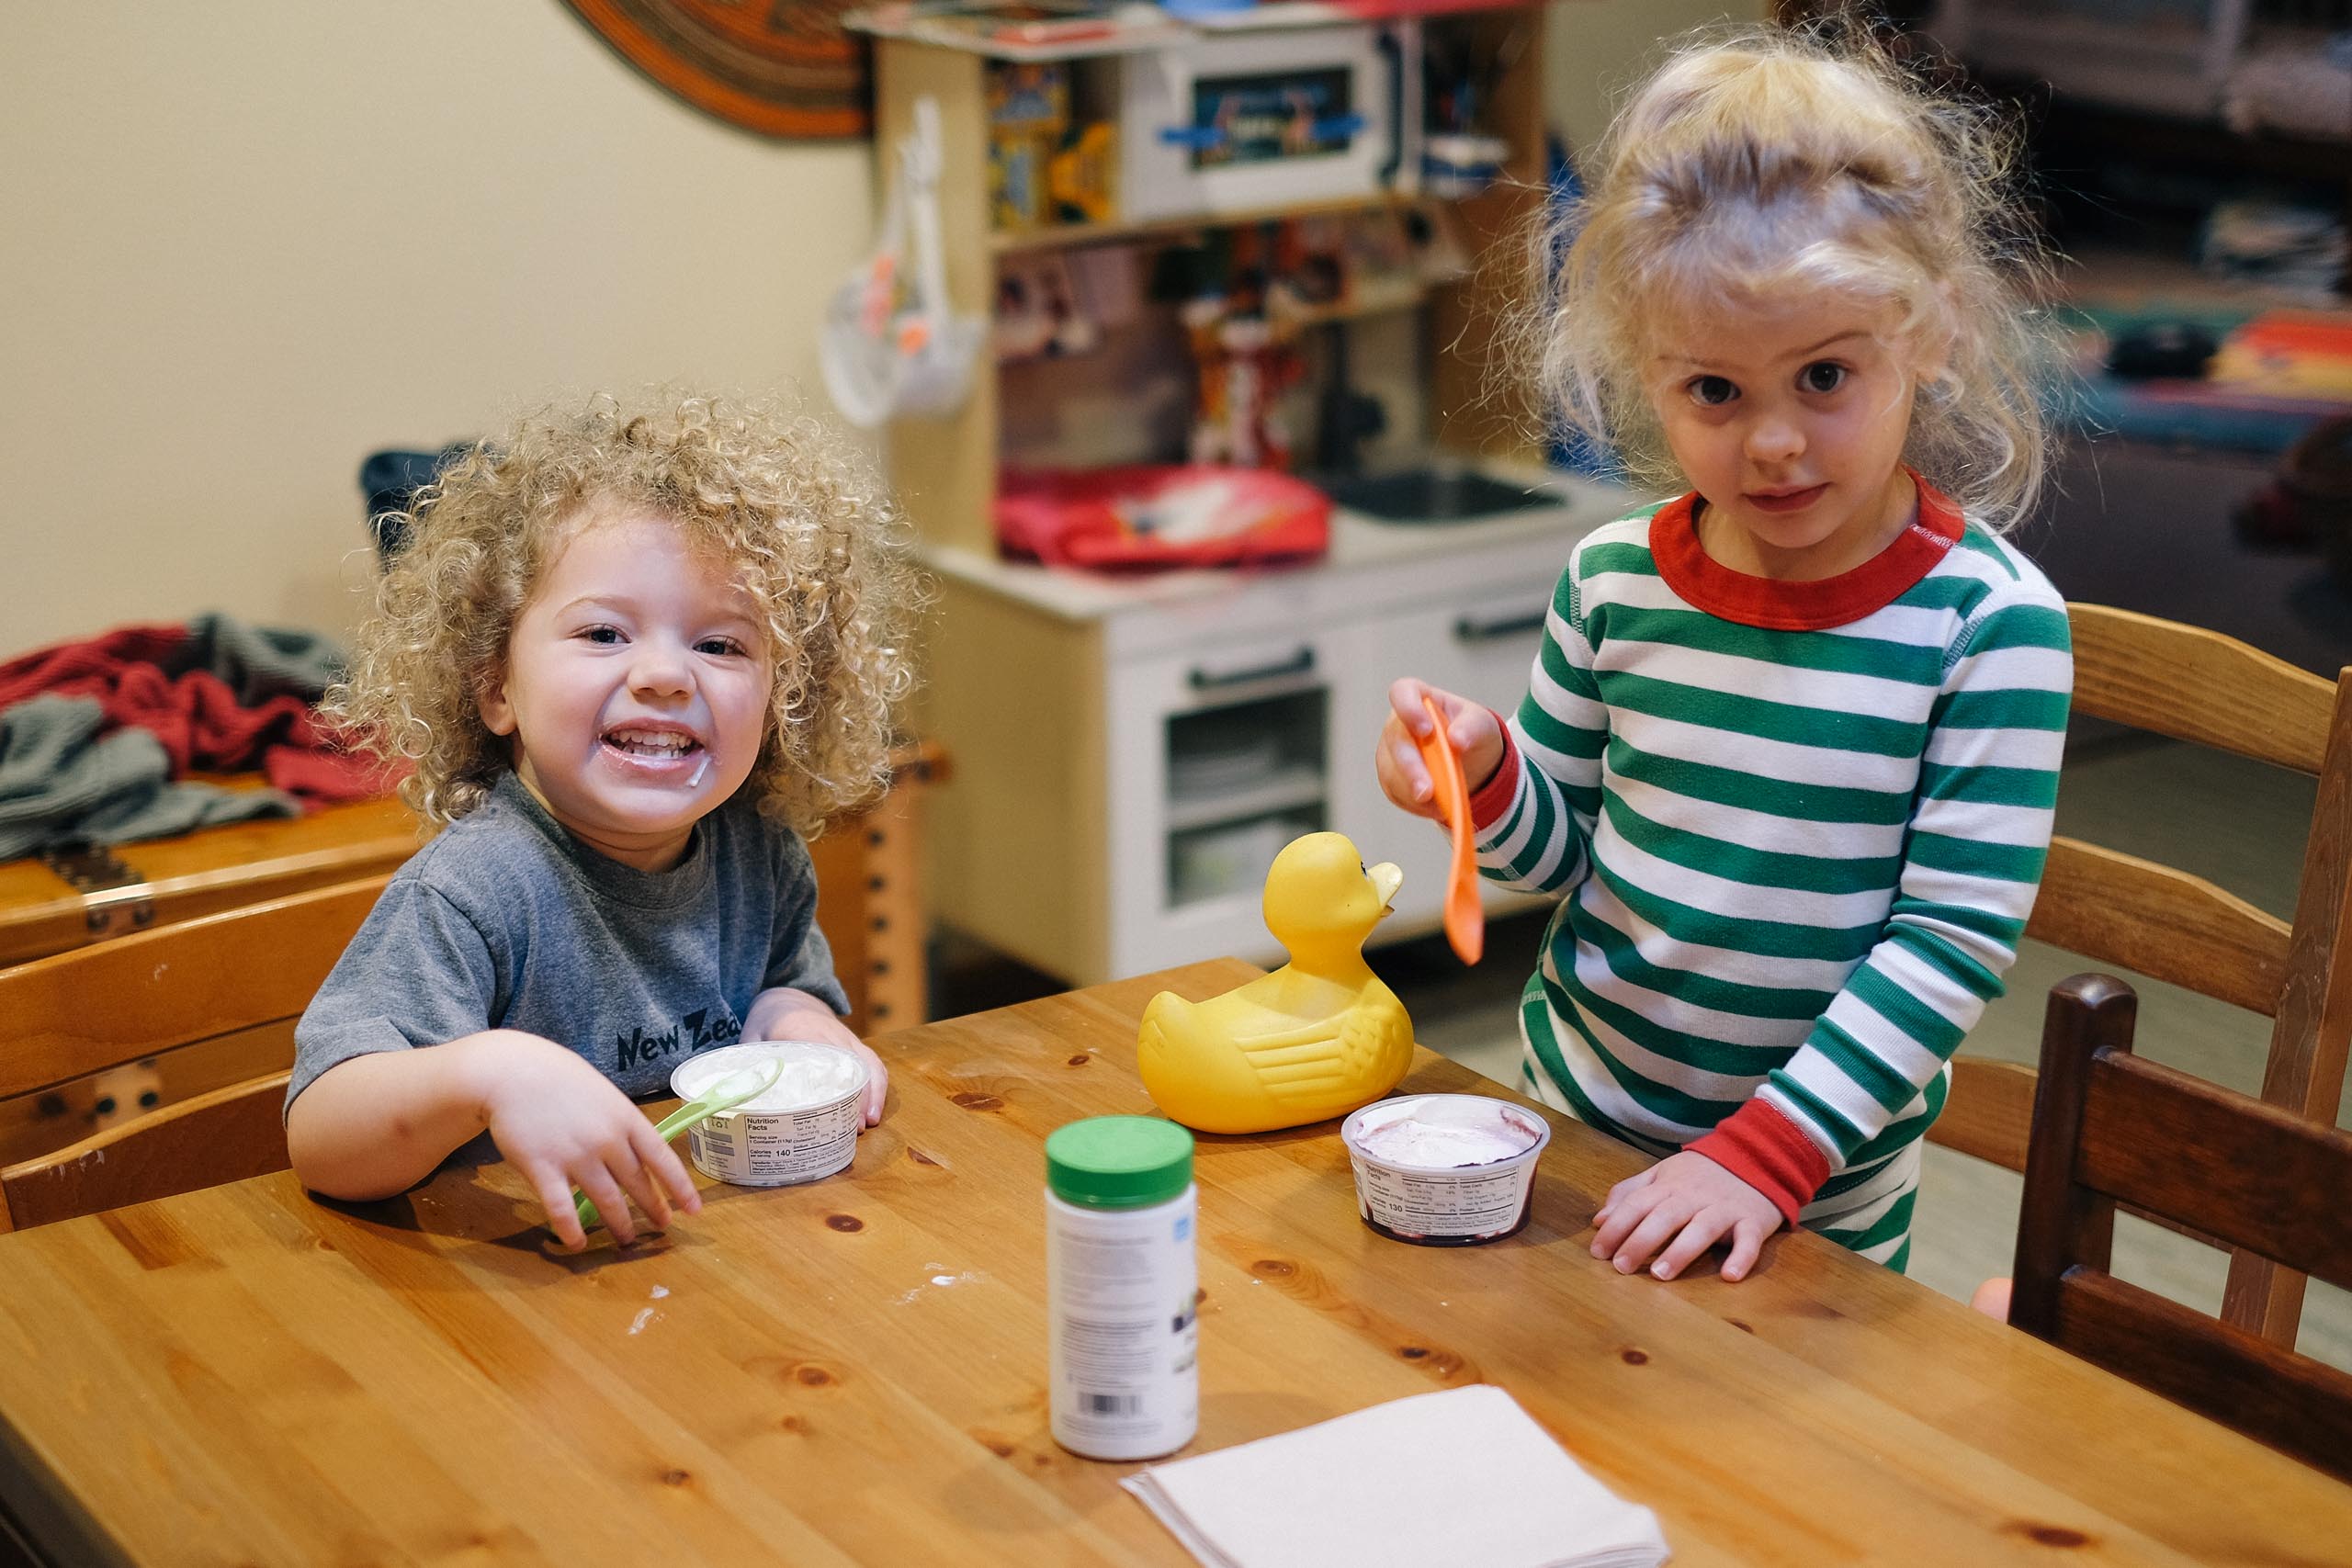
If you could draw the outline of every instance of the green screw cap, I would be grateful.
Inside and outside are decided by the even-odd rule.
[[[1058,1199],[1077,1206],[1099,1209],[1125,1209],[1148,1206],[1179,1197],[1192,1182],[1193,1140],[1190,1132],[1172,1122],[1144,1116],[1108,1116],[1081,1120],[1054,1130],[1045,1143],[1049,1188]]]

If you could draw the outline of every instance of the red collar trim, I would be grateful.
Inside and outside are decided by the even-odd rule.
[[[1957,506],[1913,472],[1918,498],[1918,516],[1876,557],[1837,577],[1809,581],[1782,581],[1747,574],[1724,566],[1707,556],[1694,530],[1695,491],[1670,502],[1654,514],[1649,530],[1650,547],[1663,580],[1687,603],[1720,618],[1772,630],[1813,630],[1850,624],[1889,604],[1929,573],[1962,536],[1965,525]]]

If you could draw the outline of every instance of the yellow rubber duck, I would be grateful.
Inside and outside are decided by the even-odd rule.
[[[1342,1115],[1387,1094],[1408,1068],[1415,1045],[1411,1023],[1400,1000],[1366,965],[1361,949],[1402,883],[1402,873],[1391,863],[1365,868],[1353,842],[1336,831],[1296,838],[1275,857],[1265,882],[1264,922],[1290,955],[1290,963],[1225,994],[1196,1003],[1162,991],[1147,1006],[1139,1033],[1139,1073],[1153,1100],[1171,1119],[1205,1133],[1239,1134],[1290,1127]]]

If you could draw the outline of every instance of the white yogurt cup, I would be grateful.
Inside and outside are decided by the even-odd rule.
[[[710,1178],[734,1185],[765,1187],[808,1182],[839,1172],[851,1163],[863,1122],[862,1100],[867,1078],[866,1066],[854,1054],[831,1044],[799,1042],[756,1042],[718,1048],[686,1058],[671,1074],[670,1088],[684,1100],[693,1100],[726,1074],[775,1058],[783,1066],[777,1083],[752,1100],[705,1121],[688,1132],[692,1164]]]
[[[1352,1161],[1360,1213],[1370,1229],[1393,1239],[1428,1246],[1472,1246],[1515,1234],[1529,1219],[1535,1168],[1551,1134],[1545,1119],[1524,1107],[1483,1096],[1437,1094],[1400,1097],[1368,1105],[1346,1118],[1340,1132]]]

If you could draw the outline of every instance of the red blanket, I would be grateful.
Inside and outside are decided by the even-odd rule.
[[[232,639],[214,635],[218,623],[207,620],[196,626],[157,625],[120,627],[87,641],[56,645],[0,663],[0,710],[40,694],[90,697],[102,703],[108,731],[128,725],[156,734],[169,756],[174,779],[194,772],[263,772],[271,784],[315,804],[367,798],[388,793],[400,776],[367,756],[343,750],[311,707],[325,682],[290,660],[259,663],[240,660]],[[234,638],[253,637],[237,627]]]

